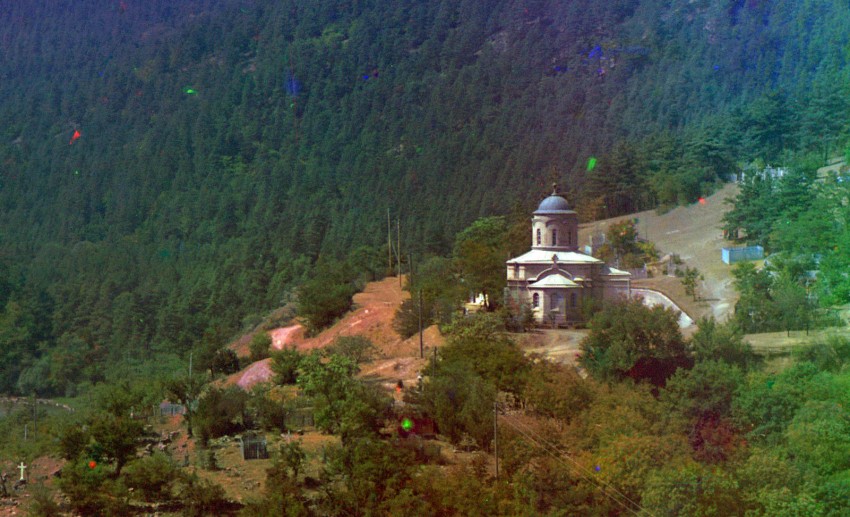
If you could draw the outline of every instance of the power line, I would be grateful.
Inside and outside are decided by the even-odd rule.
[[[571,466],[562,461],[562,457],[568,460],[577,468],[589,472],[589,470],[568,457],[565,457],[564,453],[548,443],[542,443],[518,427],[516,423],[507,420],[508,425],[518,432],[557,461],[569,469]],[[590,475],[578,471],[579,476],[597,486],[600,490],[602,494],[632,513],[639,515],[638,511],[611,494],[607,493],[605,485],[624,499],[641,510],[644,510],[641,506],[620,492],[615,488],[600,480],[593,479]],[[550,449],[554,449],[558,455],[552,453]]]
[[[593,474],[590,469],[582,465],[576,461],[570,458],[569,454],[561,450],[555,445],[549,442],[537,435],[526,425],[516,422],[507,422],[512,424],[516,430],[516,426],[523,425],[527,433],[537,436],[538,440],[557,453],[559,457],[563,457],[572,463],[579,469],[585,472],[585,478],[595,483],[597,482],[602,485],[615,492],[621,497],[640,509],[644,510],[639,503],[637,503],[621,492],[615,487],[602,480],[596,480],[595,478],[591,477]]]
[[[505,422],[527,439],[542,449],[557,461],[569,468],[571,467],[561,460],[565,459],[571,463],[578,472],[579,476],[589,481],[600,489],[603,495],[607,497],[635,515],[640,515],[638,511],[628,504],[619,499],[620,497],[638,509],[652,515],[638,503],[627,496],[615,487],[601,480],[592,477],[592,472],[586,467],[569,457],[567,453],[559,449],[554,445],[537,435],[537,438],[532,437],[535,433],[526,426],[522,429],[518,426],[523,425],[513,420],[508,415],[504,415]],[[617,497],[607,492],[613,491]]]

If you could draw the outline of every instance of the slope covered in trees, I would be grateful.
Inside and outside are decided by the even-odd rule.
[[[585,216],[594,217],[694,199],[736,169],[739,160],[775,160],[790,148],[827,152],[845,139],[846,85],[850,16],[842,2],[592,1],[461,0],[266,2],[245,0],[120,2],[23,0],[4,7],[0,15],[0,228],[0,333],[1,391],[64,392],[70,379],[96,381],[105,373],[92,365],[105,360],[131,365],[155,355],[177,357],[200,345],[215,347],[255,315],[280,303],[320,260],[348,258],[354,268],[379,272],[387,209],[400,216],[405,251],[446,254],[456,232],[481,216],[506,214],[515,206],[530,207],[553,179],[566,186]]]

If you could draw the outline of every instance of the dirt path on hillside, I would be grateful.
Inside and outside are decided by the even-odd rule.
[[[635,281],[636,285],[660,290],[696,319],[704,315],[712,315],[720,321],[725,321],[732,315],[737,296],[732,284],[731,266],[723,263],[721,259],[721,248],[731,244],[723,238],[720,228],[722,217],[730,207],[724,200],[734,197],[738,191],[737,184],[727,184],[723,189],[706,198],[705,202],[679,207],[660,215],[653,210],[581,225],[580,230],[580,243],[589,243],[591,234],[604,233],[610,224],[628,219],[638,218],[637,228],[640,236],[654,242],[662,256],[667,253],[678,254],[686,266],[697,268],[704,277],[697,290],[702,302],[695,303],[677,289],[671,289],[673,283],[681,283],[676,279],[651,279]]]

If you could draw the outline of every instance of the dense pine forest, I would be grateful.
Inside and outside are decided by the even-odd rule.
[[[289,300],[293,289],[317,270],[338,271],[344,283],[364,272],[383,274],[387,211],[400,219],[404,255],[446,255],[457,233],[481,216],[525,214],[557,180],[586,219],[693,201],[749,164],[786,163],[798,152],[826,158],[846,141],[850,11],[840,1],[595,1],[455,0],[268,2],[245,0],[58,1],[26,0],[6,3],[0,10],[0,375],[0,392],[74,394],[77,385],[135,371],[169,371],[192,350],[215,350],[240,329]]]

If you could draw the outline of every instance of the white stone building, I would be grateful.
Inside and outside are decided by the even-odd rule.
[[[583,323],[585,318],[583,308],[593,301],[611,300],[630,297],[630,273],[607,266],[603,261],[578,251],[578,217],[564,198],[554,192],[542,201],[532,217],[532,248],[529,252],[507,261],[507,277],[506,300],[530,307],[537,323],[548,325],[573,325]]]

